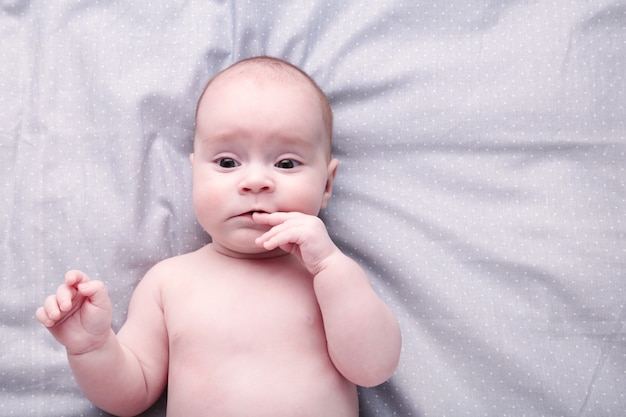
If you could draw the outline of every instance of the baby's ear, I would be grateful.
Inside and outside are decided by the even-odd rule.
[[[190,162],[193,166],[194,160],[194,153],[191,153],[189,157],[190,158]]]
[[[332,190],[334,179],[335,179],[339,162],[337,159],[331,159],[329,163],[327,168],[328,172],[327,182],[326,183],[322,203],[322,209],[326,207],[329,200],[332,194]]]

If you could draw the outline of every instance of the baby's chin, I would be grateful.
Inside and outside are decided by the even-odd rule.
[[[218,242],[214,242],[212,243],[217,252],[229,257],[241,259],[267,259],[285,255],[288,254],[279,248],[272,250],[268,250],[257,245],[252,241],[250,245],[241,245],[225,244]]]

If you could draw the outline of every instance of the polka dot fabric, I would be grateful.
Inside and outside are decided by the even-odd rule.
[[[361,416],[439,417],[444,416],[620,416],[626,409],[626,41],[626,5],[620,1],[455,1],[449,2],[207,1],[129,2],[12,0],[0,4],[0,416],[104,416],[80,394],[68,368],[63,350],[34,319],[34,310],[59,283],[67,268],[81,268],[107,283],[114,305],[114,327],[123,323],[131,292],[148,268],[161,259],[194,249],[209,241],[196,223],[191,206],[189,165],[196,99],[208,77],[240,58],[266,53],[287,59],[309,72],[329,95],[335,111],[334,153],[341,163],[332,201],[322,215],[336,243],[365,267],[375,288],[399,318],[403,334],[402,362],[389,383],[360,391]],[[164,398],[143,415],[165,416]]]

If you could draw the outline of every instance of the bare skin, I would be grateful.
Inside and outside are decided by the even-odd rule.
[[[374,292],[363,270],[335,246],[317,215],[329,200],[338,162],[329,156],[323,121],[317,97],[305,81],[284,82],[276,77],[265,78],[245,72],[216,81],[207,91],[199,107],[193,156],[194,206],[199,222],[212,237],[212,243],[194,252],[162,261],[149,271],[132,295],[127,321],[116,335],[111,329],[111,303],[103,283],[77,270],[66,273],[65,281],[36,312],[37,318],[67,350],[69,363],[83,393],[99,407],[117,416],[137,415],[151,405],[168,386],[167,416],[274,417],[358,417],[356,385],[374,386],[389,378],[397,366],[401,343],[400,332],[393,314]]]
[[[167,416],[358,416],[358,407],[355,385],[337,370],[339,366],[363,385],[374,385],[380,381],[369,381],[369,364],[376,366],[377,358],[367,358],[370,352],[349,346],[346,340],[327,340],[327,331],[343,333],[349,340],[353,334],[330,327],[348,325],[349,316],[332,321],[333,300],[328,300],[327,327],[325,331],[319,298],[326,291],[334,292],[325,281],[323,272],[316,282],[295,256],[288,254],[266,259],[238,259],[219,253],[211,244],[195,252],[166,260],[156,265],[141,282],[133,296],[127,321],[116,337],[110,330],[110,323],[98,323],[85,329],[93,338],[82,336],[79,344],[70,333],[70,329],[80,327],[92,312],[110,317],[110,303],[101,282],[91,280],[79,271],[67,272],[67,285],[62,285],[56,295],[46,300],[45,313],[40,309],[37,315],[61,343],[74,346],[75,351],[68,348],[68,358],[81,388],[95,404],[117,415],[135,415],[153,403],[168,383]],[[363,312],[362,299],[381,309],[367,282],[358,274],[351,283],[345,282],[354,301],[346,303],[340,308]],[[387,323],[373,323],[360,318],[350,332],[373,332],[397,338],[393,328],[386,329]],[[335,362],[329,352],[333,342],[337,343]],[[373,347],[382,342],[378,339],[365,341]],[[358,268],[345,258],[346,269]],[[395,364],[383,371],[386,380]]]

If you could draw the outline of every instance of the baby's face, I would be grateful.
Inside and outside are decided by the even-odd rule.
[[[338,161],[329,158],[329,139],[326,134],[319,99],[308,84],[301,82],[262,79],[252,76],[239,75],[219,78],[210,85],[199,106],[193,154],[191,158],[193,170],[193,204],[198,221],[211,236],[214,243],[236,253],[257,254],[266,251],[254,245],[254,239],[268,230],[268,226],[254,224],[251,213],[255,211],[272,212],[299,212],[316,216],[325,205],[330,195]]]

